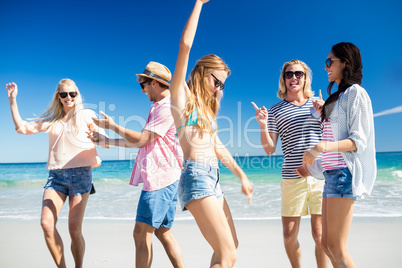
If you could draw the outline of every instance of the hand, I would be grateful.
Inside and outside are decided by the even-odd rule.
[[[100,114],[106,118],[104,119],[92,118],[94,123],[99,127],[106,129],[110,129],[110,126],[114,124],[113,118],[112,120],[108,115],[107,116],[104,112],[100,111]]]
[[[250,103],[254,106],[254,107],[256,111],[255,118],[260,125],[262,126],[262,125],[266,126],[267,124],[268,118],[268,114],[267,110],[264,105],[262,108],[258,108],[258,106],[253,102]]]
[[[204,4],[208,2],[210,0],[198,0],[200,1]]]
[[[94,131],[88,131],[86,132],[88,136],[87,137],[96,145],[98,145],[104,148],[109,148],[109,138],[103,135],[98,132]]]
[[[303,163],[305,163],[307,165],[312,167],[314,164],[315,159],[320,155],[323,150],[321,144],[322,143],[319,143],[313,147],[305,152],[303,156]]]
[[[96,131],[96,129],[93,123],[87,123],[88,130],[91,131]]]
[[[304,178],[311,175],[308,169],[305,164],[304,162],[303,165],[292,171],[295,173],[299,175],[301,177],[299,178]]]
[[[323,101],[321,90],[319,90],[319,99],[317,100],[312,100],[313,107],[316,112],[320,115],[321,115],[322,108],[325,103],[325,101]]]
[[[7,94],[8,92],[8,97],[10,101],[13,100],[15,100],[17,96],[18,92],[18,90],[17,85],[14,82],[6,84]]]
[[[253,196],[253,188],[251,183],[248,179],[247,177],[241,180],[242,186],[242,193],[248,197],[248,204],[251,205]]]

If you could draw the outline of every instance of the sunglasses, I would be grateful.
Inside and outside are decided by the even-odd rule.
[[[76,97],[78,93],[76,92],[59,92],[59,96],[64,99],[65,98],[67,97],[68,94],[71,98],[75,98]]]
[[[327,58],[325,62],[325,66],[328,68],[330,68],[332,64],[333,61],[340,60],[339,58]]]
[[[145,85],[143,85],[149,81],[145,81],[140,83],[139,83],[142,89],[144,89]]]
[[[303,71],[299,71],[291,72],[293,71],[288,71],[284,73],[284,77],[287,79],[290,79],[295,75],[297,79],[301,79],[305,74]]]
[[[218,79],[211,73],[212,77],[216,80],[215,83],[215,87],[220,87],[220,90],[223,90],[225,87],[224,83],[223,83]]]

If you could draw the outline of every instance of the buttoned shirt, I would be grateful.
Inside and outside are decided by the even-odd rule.
[[[139,150],[135,162],[130,181],[130,185],[138,186],[139,183],[143,183],[143,191],[154,191],[168,186],[180,179],[183,157],[182,150],[176,136],[176,130],[170,108],[170,104],[171,98],[168,96],[158,102],[154,102],[149,113],[144,129],[159,135],[160,136]]]
[[[341,152],[342,155],[352,175],[352,183],[353,195],[361,199],[366,195],[370,195],[375,181],[377,172],[373,112],[370,98],[365,89],[358,84],[354,84],[341,94],[333,110],[330,115],[332,132],[335,140],[352,139],[356,146],[356,151]]]

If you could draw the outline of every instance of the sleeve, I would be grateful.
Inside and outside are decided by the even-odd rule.
[[[350,90],[347,100],[348,117],[348,122],[349,138],[353,140],[357,148],[356,152],[360,154],[366,150],[368,143],[368,139],[374,130],[373,115],[371,101],[366,91],[362,88],[354,86]]]
[[[33,121],[31,122],[23,121],[23,125],[20,128],[16,129],[17,133],[27,135],[35,134],[41,132],[47,132],[49,127],[49,123],[47,121],[43,120],[41,121]]]
[[[272,110],[272,106],[268,111],[268,123],[267,121],[268,128],[268,132],[275,133],[279,133],[277,127],[276,123],[275,116]]]
[[[174,123],[170,108],[168,105],[164,105],[155,110],[151,112],[148,123],[145,125],[144,130],[147,130],[155,133],[162,137],[165,136],[168,131]]]

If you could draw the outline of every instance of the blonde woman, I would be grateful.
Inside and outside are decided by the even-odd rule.
[[[57,220],[62,207],[68,196],[69,200],[69,230],[71,238],[71,248],[75,263],[75,267],[82,267],[85,248],[85,243],[82,233],[82,223],[89,194],[94,192],[92,181],[92,168],[99,167],[101,162],[98,156],[94,145],[87,137],[86,133],[91,127],[92,117],[97,116],[93,111],[82,109],[82,97],[74,81],[67,79],[62,79],[59,83],[50,105],[42,116],[31,122],[23,121],[19,112],[16,99],[18,91],[16,83],[10,83],[6,85],[12,116],[16,130],[20,134],[34,134],[46,131],[49,135],[49,151],[47,167],[49,171],[49,177],[44,189],[42,205],[41,222],[47,246],[55,262],[58,267],[65,267],[64,248],[62,240],[56,228]]]
[[[207,55],[200,59],[192,71],[188,83],[185,82],[190,50],[194,39],[200,13],[203,5],[208,0],[197,0],[193,10],[184,28],[180,43],[177,61],[170,88],[171,92],[171,109],[184,155],[183,169],[179,185],[179,198],[183,210],[188,209],[194,217],[203,235],[214,251],[210,265],[212,267],[232,267],[237,259],[236,249],[238,245],[236,233],[231,213],[220,187],[219,178],[218,159],[234,173],[241,180],[243,193],[249,197],[251,203],[253,189],[247,177],[220,140],[216,133],[216,117],[219,106],[219,96],[221,96],[225,81],[230,72],[226,64],[217,55]]]

